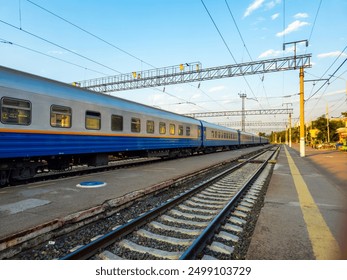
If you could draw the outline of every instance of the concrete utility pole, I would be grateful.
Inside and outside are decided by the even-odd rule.
[[[292,138],[291,135],[291,124],[292,122],[291,117],[291,113],[289,113],[289,147],[292,147],[292,143],[291,138]]]
[[[288,145],[288,131],[287,126],[286,124],[285,135],[285,145]]]
[[[328,102],[326,105],[326,111],[327,127],[327,143],[330,143],[330,134],[329,121]]]
[[[300,67],[300,75],[299,73],[300,81],[300,155],[301,157],[305,157],[305,133],[304,110],[304,68],[302,67]]]
[[[289,126],[288,131],[288,143],[286,140],[286,144],[290,147],[292,146],[291,139],[291,113],[289,113],[289,118],[288,122]],[[286,109],[288,109],[288,105],[291,105],[292,107],[292,103],[283,103],[282,106],[285,105],[286,105]],[[287,126],[286,128],[286,136],[287,134]]]
[[[304,119],[304,68],[305,67],[301,66],[299,67],[300,71],[299,75],[300,81],[300,155],[301,157],[305,157],[305,129],[304,124],[305,126]],[[294,53],[295,69],[298,65],[296,63],[297,56],[296,53],[296,44],[305,42],[306,47],[308,47],[308,40],[299,40],[301,41],[296,41],[285,43],[283,45],[283,50],[285,50],[285,46],[288,44],[294,44]]]

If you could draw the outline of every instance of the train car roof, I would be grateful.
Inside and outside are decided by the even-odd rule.
[[[5,67],[0,66],[0,87],[6,87],[38,94],[48,95],[54,97],[77,101],[81,101],[89,103],[115,107],[124,110],[156,116],[165,118],[165,117],[173,119],[183,122],[191,123],[199,125],[200,121],[196,119],[186,116],[167,111],[117,97],[96,92],[81,88],[65,83],[43,77]]]
[[[241,131],[241,134],[248,135],[259,136],[255,134],[249,132]]]
[[[204,127],[207,127],[215,129],[223,130],[231,132],[238,132],[238,130],[222,126],[208,122],[201,120],[202,123]]]

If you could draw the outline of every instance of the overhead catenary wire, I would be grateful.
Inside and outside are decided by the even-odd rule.
[[[46,8],[39,5],[33,1],[29,0],[27,0],[27,2],[48,13],[67,23],[97,39],[102,41],[107,44],[128,55],[134,58],[155,68],[156,67],[146,62],[138,57],[133,55],[126,51],[120,48],[100,37],[83,28],[72,22],[54,12],[51,11]],[[22,25],[20,20],[20,26],[19,30],[20,30],[35,37],[50,43],[67,51],[69,51],[84,58],[88,59],[88,58],[66,48],[53,42],[32,33],[28,31],[23,29]],[[20,19],[22,14],[21,3],[19,3],[19,13]],[[107,68],[117,72],[120,73],[119,71],[102,64],[102,66],[107,67]],[[200,90],[212,100],[213,100],[210,96],[200,89]],[[101,64],[93,60],[89,59],[91,61],[100,65]],[[16,27],[10,24],[8,24],[12,27],[16,28]],[[250,88],[254,96],[255,96],[251,88]],[[58,58],[56,58],[52,56],[52,58],[56,59]],[[249,87],[251,87],[250,86],[246,80],[247,83]],[[34,51],[36,50],[31,50]]]
[[[95,34],[85,29],[70,21],[54,12],[53,12],[42,6],[30,0],[26,0],[27,2],[52,15],[76,28],[85,33],[97,39],[114,48],[121,52],[122,52],[131,57],[141,62],[154,68],[158,68],[157,67],[151,64],[121,48]],[[190,86],[194,87],[193,85]],[[160,89],[157,90],[161,91]]]
[[[321,77],[322,78],[325,76],[330,69],[336,62],[341,56],[343,53],[344,55],[344,53],[347,48],[347,44],[344,48],[336,58],[333,62],[324,73]]]
[[[94,70],[89,68],[63,59],[50,55],[34,49],[15,43],[11,41],[6,40],[2,38],[0,38],[0,43],[8,44],[11,45],[19,47],[29,51],[34,52],[41,55],[57,60],[83,69],[86,70],[100,74],[104,75],[108,75],[104,73],[96,70]]]
[[[308,42],[311,42],[311,40],[313,33],[317,20],[320,9],[321,8],[322,0],[320,0],[315,16],[314,21],[312,25],[312,26],[309,37],[308,38]],[[309,95],[311,95],[314,89],[314,88],[313,86]],[[307,52],[307,48],[306,47],[305,53]],[[324,76],[323,74],[322,76]]]
[[[80,57],[111,70],[116,72],[120,74],[122,74],[121,72],[96,61],[78,53],[60,45],[42,37],[26,30],[21,27],[20,28],[12,24],[7,22],[0,19],[0,22],[11,27],[12,28],[16,29],[36,38],[55,46],[64,50]],[[11,45],[14,45],[33,52],[38,53],[57,60],[63,61],[72,65],[88,70],[101,74],[105,76],[109,76],[109,74],[107,74],[79,65],[75,63],[69,62],[64,60],[41,52],[25,46],[14,43],[4,39],[0,39],[4,41],[0,43],[7,43]],[[165,92],[165,94],[183,101],[187,103],[188,103],[188,101],[182,98],[176,96],[167,92]],[[194,105],[200,107],[198,108],[204,109],[206,108],[204,108],[195,104]],[[160,90],[155,88],[155,90],[162,91]]]
[[[19,47],[38,54],[43,55],[50,58],[61,61],[68,64],[73,65],[80,68],[94,72],[99,74],[106,75],[108,74],[101,72],[82,66],[75,63],[70,62],[60,58],[55,57],[37,50],[12,42],[2,38],[0,38],[0,43],[7,44]],[[196,104],[190,102],[182,98],[176,96],[166,91],[164,93],[172,97],[180,100],[188,104],[192,104],[200,108],[205,110],[206,109]],[[154,88],[154,90],[161,91],[160,89]],[[179,103],[182,104],[184,103]]]
[[[283,32],[285,30],[286,18],[286,5],[285,0],[283,0],[283,6],[282,8],[284,9],[282,11],[283,15],[282,28]],[[285,88],[285,75],[283,71],[282,76],[282,94],[284,94]],[[285,33],[283,33],[283,36],[282,45],[286,44],[285,43]],[[284,57],[284,50],[282,53],[282,57]]]
[[[306,102],[308,101],[322,89],[325,85],[329,85],[330,83],[330,79],[335,76],[335,75],[340,69],[347,60],[347,57],[338,67],[331,76],[327,79],[325,81],[319,89],[307,99],[304,101]],[[315,106],[312,107],[315,108],[326,91],[327,87],[326,87],[324,91],[318,99],[315,105]],[[312,110],[310,113],[311,114]]]
[[[227,0],[225,0],[226,5],[233,21],[237,30],[244,47],[248,55],[251,60],[252,62],[253,60],[249,51],[244,40],[239,28],[235,19],[228,3]]]
[[[116,49],[119,51],[124,53],[133,58],[154,68],[156,68],[156,67],[149,63],[132,54],[117,46],[112,43],[111,43],[97,35],[96,35],[85,29],[55,13],[45,8],[30,0],[26,0],[26,1],[35,6],[54,16],[67,23],[71,25],[89,35],[99,40]]]
[[[239,28],[237,23],[234,17],[230,7],[227,1],[228,0],[225,0],[225,2],[231,17],[234,23],[239,35],[245,49],[251,61],[253,62],[253,59],[248,49],[244,39]],[[264,84],[264,79],[259,76],[261,75],[258,75],[259,78],[262,83],[263,88],[265,95],[267,101],[269,106],[270,106],[269,102],[267,98],[267,93]]]
[[[104,64],[98,62],[67,48],[60,45],[42,37],[26,30],[22,28],[20,28],[14,25],[2,20],[0,20],[0,22],[6,25],[18,30],[27,34],[57,47],[73,54],[87,60],[105,68],[106,68],[115,72],[121,74],[121,72]]]
[[[224,38],[219,29],[213,18],[205,4],[203,0],[201,0],[201,2],[203,5],[210,18],[216,29],[224,44],[232,58],[235,63],[236,65],[237,63],[237,62],[230,49]]]
[[[319,12],[321,7],[322,1],[323,0],[320,0],[319,4],[314,20],[311,30],[308,41],[310,42],[311,40],[312,35],[315,27]]]
[[[229,47],[220,31],[211,14],[208,9],[203,0],[201,0],[201,2],[203,5],[212,22],[216,29],[223,42],[232,58],[235,63],[236,65],[237,63],[237,62]],[[248,87],[253,95],[256,100],[257,98],[252,89],[246,78],[243,75],[243,78],[245,81]],[[258,102],[260,106],[261,107],[262,107],[260,103]]]
[[[165,94],[169,96],[177,99],[183,101],[175,104],[179,105],[184,104],[188,104],[193,105],[201,109],[206,110],[207,110],[207,109],[201,106],[187,100],[183,98],[177,96],[171,93],[167,92],[167,90],[161,90],[158,88],[153,88],[153,90],[155,90]],[[162,105],[175,105],[173,104],[160,104],[157,106]]]
[[[320,88],[317,90],[307,99],[305,100],[307,101],[309,100],[318,93],[320,89],[324,87],[325,85],[330,83],[330,81],[331,77],[335,75],[337,72],[343,65],[347,60],[347,57],[338,67],[331,76],[330,78],[327,78]],[[327,72],[326,70],[325,74]],[[329,69],[331,68],[330,66]]]

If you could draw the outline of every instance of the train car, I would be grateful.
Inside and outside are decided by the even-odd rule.
[[[200,122],[203,128],[203,146],[205,152],[211,152],[221,150],[228,150],[238,148],[240,143],[239,138],[238,131],[234,129],[224,127],[214,124],[203,121]]]
[[[259,144],[260,140],[256,143],[253,135],[170,112],[96,92],[0,66],[0,185],[4,185],[13,180],[21,180],[33,177],[41,169],[62,170],[77,164],[85,164],[95,166],[106,165],[111,155],[117,157],[146,156],[172,157],[189,155],[200,152],[211,152]]]
[[[245,147],[251,146],[259,144],[259,140],[258,143],[255,139],[255,137],[259,137],[254,135],[254,134],[242,131],[239,132],[240,146]]]
[[[261,143],[261,139],[260,136],[256,135],[253,135],[253,139],[254,145],[259,145]]]
[[[259,137],[260,143],[260,144],[264,145],[269,144],[269,139],[266,137],[261,136]]]
[[[201,124],[198,120],[107,95],[90,91],[55,81],[3,67],[0,67],[0,181],[2,185],[7,184],[10,179],[19,180],[32,177],[40,166],[44,165],[50,169],[64,169],[75,163],[85,163],[89,165],[103,165],[107,163],[109,155],[125,156],[135,155],[171,156],[181,154],[190,154],[197,151],[202,147]]]

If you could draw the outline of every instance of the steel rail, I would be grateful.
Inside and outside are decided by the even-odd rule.
[[[269,157],[268,159],[263,162],[261,166],[259,166],[254,175],[249,179],[245,183],[231,200],[227,204],[221,211],[209,224],[203,231],[199,236],[199,237],[195,239],[191,246],[181,255],[180,260],[193,260],[198,258],[199,254],[203,251],[207,244],[211,243],[213,237],[232,210],[236,207],[239,200],[243,195],[250,187],[256,179],[257,179],[268,163],[268,160],[273,156],[276,151],[274,151]]]
[[[110,232],[102,236],[88,244],[64,256],[59,260],[83,260],[88,259],[93,256],[102,249],[106,248],[124,236],[130,233],[136,229],[144,225],[172,207],[176,205],[182,201],[198,192],[207,185],[211,184],[225,175],[238,169],[250,162],[255,158],[264,153],[272,147],[260,151],[261,152],[242,162],[198,184],[189,190],[188,190],[179,196],[171,199],[159,206],[143,214],[129,222]]]

